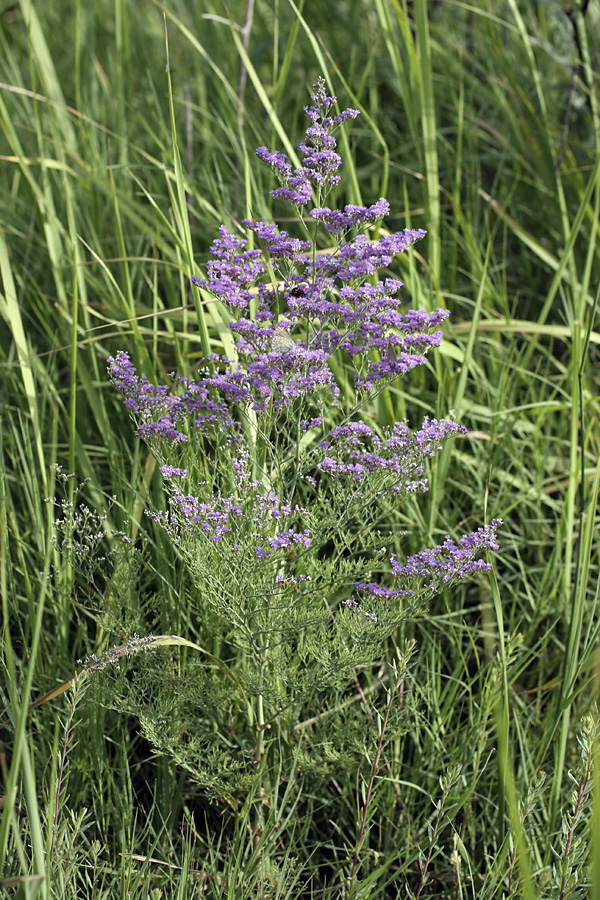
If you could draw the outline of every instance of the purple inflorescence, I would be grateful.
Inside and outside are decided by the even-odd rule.
[[[394,587],[388,588],[376,583],[355,582],[354,587],[364,601],[373,606],[373,601],[395,601],[403,598],[408,600],[424,593],[431,595],[438,593],[446,588],[472,578],[476,573],[489,571],[492,565],[477,557],[483,552],[499,550],[496,535],[497,529],[503,524],[502,519],[494,519],[491,523],[470,534],[462,536],[457,544],[447,536],[442,544],[407,558],[405,563],[400,563],[394,553],[389,557],[394,578]],[[344,605],[377,621],[373,614],[366,612],[353,596]]]
[[[334,235],[338,235],[353,227],[355,228],[376,223],[389,214],[390,208],[389,203],[382,197],[378,202],[369,207],[362,207],[354,205],[345,206],[344,211],[332,210],[326,207],[313,209],[310,214],[313,219],[323,222],[326,231]]]
[[[304,109],[312,124],[306,129],[306,141],[300,144],[298,148],[303,158],[303,165],[293,170],[285,154],[262,147],[257,150],[257,156],[269,165],[282,183],[282,187],[270,191],[273,196],[290,202],[299,208],[303,207],[311,200],[314,189],[319,198],[323,198],[341,179],[336,173],[341,164],[341,158],[335,151],[336,142],[333,133],[347,119],[354,118],[360,113],[349,108],[339,115],[332,117],[329,113],[337,98],[333,96],[327,96],[324,78],[319,78],[311,96],[313,105]]]
[[[409,584],[413,578],[420,581],[429,580],[429,588],[438,590],[448,584],[468,578],[478,571],[487,571],[492,567],[476,556],[486,550],[497,551],[499,547],[496,538],[497,529],[502,525],[502,519],[494,519],[491,524],[480,528],[475,532],[461,537],[458,545],[447,536],[442,544],[409,557],[404,564],[400,563],[395,555],[391,555],[391,567],[399,583]]]
[[[296,440],[306,441],[312,428],[321,432],[313,469],[298,472],[297,481],[314,493],[331,488],[339,498],[345,485],[348,498],[409,495],[427,490],[424,466],[450,437],[466,432],[451,416],[438,421],[425,417],[419,429],[412,432],[404,420],[378,433],[363,422],[348,422],[328,432],[322,409],[325,398],[337,404],[340,391],[330,360],[338,352],[352,369],[358,406],[403,374],[424,363],[428,352],[440,345],[447,309],[400,311],[402,282],[386,272],[397,256],[426,235],[421,228],[386,234],[380,227],[391,208],[383,197],[366,206],[347,204],[338,210],[325,205],[325,198],[340,181],[335,131],[359,112],[351,108],[332,116],[336,98],[327,94],[321,77],[312,90],[305,141],[298,146],[303,163],[295,169],[284,153],[261,146],[256,153],[281,183],[270,194],[292,203],[303,230],[298,238],[272,223],[244,219],[247,238],[222,226],[211,248],[204,280],[194,276],[191,281],[226,305],[233,319],[229,324],[236,342],[237,359],[209,355],[196,381],[173,375],[171,385],[155,386],[137,372],[126,352],[109,359],[110,377],[136,421],[139,435],[155,446],[205,449],[225,446],[231,477],[222,491],[216,483],[192,483],[191,466],[162,465],[161,472],[170,493],[168,513],[153,516],[177,542],[190,535],[252,560],[290,558],[309,548],[314,540],[307,511],[280,499],[267,475],[257,481],[257,457],[251,466],[244,423],[273,455],[273,471],[280,465],[271,435],[287,433],[282,424],[294,422]],[[360,580],[354,584],[362,602],[412,601],[419,592],[428,594],[490,568],[477,555],[496,548],[496,530],[502,522],[495,519],[489,527],[408,558],[403,564],[392,554],[393,587]],[[374,626],[379,618],[352,597],[344,604]],[[299,584],[294,575],[278,573],[276,584]],[[316,250],[319,228],[326,248]]]
[[[426,235],[422,229],[407,229],[371,241],[364,232],[389,214],[389,204],[383,197],[368,207],[349,204],[339,211],[321,204],[325,196],[340,179],[336,173],[341,163],[333,134],[343,122],[359,114],[351,108],[336,116],[330,114],[337,98],[327,95],[324,78],[319,79],[311,95],[312,105],[304,109],[310,121],[305,142],[299,145],[304,165],[294,170],[283,153],[262,147],[256,152],[283,184],[270,193],[293,203],[301,214],[315,192],[318,202],[309,214],[314,224],[321,224],[335,240],[334,249],[312,255],[313,242],[291,236],[271,223],[249,220],[243,222],[262,249],[250,249],[246,240],[222,226],[211,250],[205,280],[193,276],[192,281],[228,305],[237,318],[229,324],[237,338],[237,354],[246,361],[245,376],[234,368],[226,371],[211,386],[242,402],[263,413],[268,407],[280,411],[301,396],[329,389],[335,398],[336,390],[328,365],[329,357],[339,349],[350,355],[360,370],[355,376],[356,389],[369,392],[422,364],[428,351],[440,345],[441,332],[434,330],[449,314],[444,310],[399,313],[401,282],[390,277],[374,282],[379,269],[391,265],[395,256]],[[296,324],[302,326],[301,341],[291,334],[295,349],[274,338],[280,312],[285,312],[287,335]],[[371,358],[375,350],[380,359]],[[359,366],[358,356],[366,360]]]
[[[177,394],[169,393],[169,386],[163,385],[157,387],[151,384],[145,376],[138,376],[127,352],[119,351],[116,356],[108,359],[109,374],[112,384],[119,389],[125,398],[124,403],[138,424],[138,434],[149,442],[172,444],[185,443],[194,435],[211,434],[218,430],[231,429],[234,433],[240,425],[233,419],[228,399],[211,389],[210,378],[197,382],[178,375],[173,376],[173,386],[181,391]]]
[[[184,539],[203,537],[214,545],[227,540],[229,551],[239,553],[241,539],[248,546],[254,547],[254,556],[259,559],[271,556],[275,552],[295,546],[306,548],[310,547],[312,540],[310,529],[281,527],[282,523],[302,523],[308,515],[308,510],[281,500],[274,491],[265,491],[262,483],[251,476],[251,466],[247,452],[241,450],[238,457],[232,458],[232,466],[236,476],[236,492],[226,496],[219,491],[213,491],[204,496],[181,492],[175,480],[181,473],[161,470],[171,484],[170,509],[168,513],[147,513],[179,544]]]
[[[409,493],[427,490],[425,479],[416,479],[423,473],[425,460],[433,458],[447,439],[457,434],[464,434],[467,430],[452,419],[432,420],[426,416],[419,431],[411,431],[405,421],[396,423],[392,428],[384,431],[384,436],[380,437],[365,422],[357,422],[333,429],[325,440],[320,443],[321,449],[327,454],[321,462],[320,469],[335,478],[348,478],[359,483],[374,475],[384,478],[388,490]]]

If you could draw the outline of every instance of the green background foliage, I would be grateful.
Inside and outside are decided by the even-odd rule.
[[[1,760],[5,796],[0,829],[0,892],[19,897],[193,897],[600,896],[600,872],[590,866],[600,801],[593,796],[598,615],[598,287],[600,6],[589,4],[367,0],[244,3],[20,1],[0,5],[0,590],[2,598]],[[452,310],[441,350],[382,396],[364,418],[380,425],[453,411],[470,434],[446,446],[430,475],[430,494],[401,510],[394,527],[402,553],[412,553],[500,516],[506,520],[493,576],[439,597],[426,614],[398,628],[376,667],[357,673],[357,692],[332,698],[330,720],[313,711],[317,757],[298,738],[296,771],[269,808],[251,791],[229,806],[212,805],[186,769],[153,749],[152,719],[132,707],[132,695],[151,708],[156,666],[200,706],[191,648],[167,647],[125,660],[28,714],[28,704],[73,674],[81,657],[102,653],[136,633],[174,634],[202,643],[193,583],[168,540],[143,514],[165,507],[160,475],[107,380],[105,358],[124,348],[149,380],[162,382],[172,369],[191,375],[206,351],[230,352],[227,318],[190,287],[189,275],[201,274],[217,228],[254,215],[294,229],[289,210],[269,198],[270,173],[253,158],[259,144],[293,153],[304,131],[308,89],[324,73],[343,107],[356,107],[362,114],[339,142],[344,168],[337,204],[390,200],[389,228],[426,227],[429,236],[396,264],[407,305]],[[51,542],[57,507],[54,463],[78,477],[65,483],[66,497],[107,515],[83,573]],[[140,553],[122,554],[117,531],[135,540]],[[408,671],[400,689],[393,667],[400,652]],[[216,704],[224,684],[217,679],[206,695]],[[349,718],[364,721],[361,741]]]

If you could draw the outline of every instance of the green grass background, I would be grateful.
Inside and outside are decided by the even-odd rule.
[[[0,584],[2,599],[1,735],[4,800],[0,815],[0,894],[13,897],[397,897],[420,892],[420,897],[600,897],[599,804],[592,774],[581,773],[581,719],[597,713],[599,401],[598,324],[600,164],[598,106],[600,3],[563,3],[334,0],[327,2],[186,2],[5,0],[0,5]],[[429,236],[397,264],[407,304],[452,310],[441,351],[391,389],[368,414],[381,423],[454,411],[470,435],[445,448],[430,477],[430,493],[406,513],[406,553],[504,517],[494,576],[444,596],[401,636],[418,640],[407,686],[412,710],[406,732],[387,748],[395,783],[379,770],[366,831],[359,841],[361,811],[378,737],[375,723],[359,769],[341,770],[268,827],[274,868],[266,873],[249,834],[249,803],[226,813],[205,803],[191,781],[167,759],[152,754],[134,719],[106,701],[101,674],[83,695],[65,696],[28,714],[27,704],[75,672],[78,658],[105,651],[137,628],[190,637],[185,579],[165,538],[149,530],[142,510],[163,505],[160,477],[106,377],[106,357],[124,348],[152,381],[176,368],[189,375],[207,349],[222,353],[229,340],[216,306],[191,291],[189,275],[200,274],[218,227],[252,215],[294,229],[287,208],[272,203],[270,174],[253,156],[259,144],[292,152],[303,136],[308,89],[322,73],[344,107],[362,110],[338,143],[345,167],[338,203],[371,203],[385,195],[393,206],[386,228],[425,227]],[[137,539],[147,531],[146,567],[135,582],[95,570],[82,581],[52,544],[56,463],[83,482],[90,509],[110,509],[108,524]],[[440,812],[441,780],[460,761],[460,786]],[[151,591],[160,612],[146,615],[146,593]],[[166,659],[177,677],[177,650]],[[595,723],[589,744],[597,754]],[[579,884],[561,880],[577,872]]]

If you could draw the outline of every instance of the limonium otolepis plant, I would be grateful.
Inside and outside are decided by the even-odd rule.
[[[324,201],[340,180],[335,132],[359,113],[351,108],[334,115],[335,97],[328,96],[321,77],[312,92],[301,166],[294,170],[284,154],[261,147],[256,153],[281,183],[270,194],[293,205],[299,230],[295,237],[271,223],[246,220],[246,237],[223,226],[213,244],[205,278],[191,280],[227,307],[237,350],[234,360],[211,354],[194,380],[174,373],[169,385],[155,386],[137,372],[124,351],[109,360],[110,379],[120,392],[141,436],[159,461],[168,499],[167,511],[148,513],[167,534],[191,570],[194,588],[184,601],[195,614],[199,633],[190,636],[207,650],[190,675],[179,677],[176,700],[155,685],[154,712],[141,716],[145,732],[155,745],[173,754],[210,796],[232,798],[258,781],[265,805],[273,801],[288,771],[326,768],[364,741],[364,721],[358,711],[356,732],[350,732],[351,712],[336,716],[334,707],[355,680],[357,670],[380,657],[382,644],[406,618],[416,616],[436,594],[489,569],[484,552],[497,550],[496,531],[500,521],[406,558],[384,546],[380,528],[413,495],[427,490],[424,468],[449,438],[466,430],[451,417],[439,420],[426,417],[414,431],[405,420],[377,430],[359,415],[388,384],[425,362],[428,351],[439,346],[446,310],[401,310],[400,281],[388,273],[395,257],[425,235],[421,229],[408,229],[373,239],[368,234],[390,211],[384,198],[369,206],[327,207]]]

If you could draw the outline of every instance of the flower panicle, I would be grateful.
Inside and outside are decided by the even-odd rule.
[[[425,363],[429,352],[439,347],[448,310],[404,309],[401,299],[402,282],[389,271],[396,256],[408,250],[427,233],[418,227],[388,234],[379,226],[391,211],[387,199],[379,198],[369,205],[346,204],[338,209],[325,204],[326,197],[340,184],[341,158],[336,151],[336,130],[360,113],[350,108],[335,115],[336,97],[328,94],[324,78],[318,78],[305,111],[309,124],[298,148],[303,164],[294,168],[284,153],[259,146],[257,154],[281,183],[270,195],[291,202],[305,230],[300,238],[273,223],[244,219],[245,236],[222,225],[212,244],[204,278],[193,276],[191,282],[223,303],[229,310],[236,351],[232,359],[211,353],[194,380],[172,375],[170,385],[155,385],[137,371],[127,353],[108,359],[111,382],[120,390],[142,438],[163,455],[168,448],[178,449],[178,458],[160,467],[170,498],[167,512],[150,514],[175,542],[195,541],[224,559],[229,549],[236,559],[270,560],[274,568],[318,545],[316,534],[321,526],[304,510],[277,495],[294,462],[303,464],[288,484],[323,502],[324,492],[352,503],[361,496],[399,503],[409,495],[428,491],[425,467],[447,440],[466,433],[451,414],[440,421],[426,417],[415,431],[404,420],[379,431],[349,416],[328,431],[323,404],[340,405],[341,391],[331,358],[342,354],[344,366],[352,372],[357,409],[400,376]],[[369,602],[413,603],[417,595],[433,593],[490,568],[482,553],[497,550],[496,531],[502,520],[496,519],[480,530],[401,560],[390,555],[391,587],[361,577],[354,586],[359,598],[346,600],[346,606],[374,626],[379,616],[369,610]],[[186,454],[207,449],[218,457],[217,448],[226,447],[219,463],[226,475],[209,482],[195,482]],[[251,465],[246,445],[248,424],[257,433],[261,451]],[[327,249],[317,249],[318,232],[325,234]],[[312,447],[309,465],[305,465],[304,447]],[[281,583],[292,584],[287,572]]]
[[[272,169],[282,184],[270,194],[290,201],[299,211],[305,209],[316,192],[317,204],[307,214],[319,225],[335,239],[335,248],[313,255],[313,240],[294,237],[272,223],[247,219],[242,222],[260,247],[250,246],[248,240],[222,226],[211,248],[205,279],[193,275],[192,282],[228,305],[235,317],[229,324],[237,339],[237,354],[247,362],[246,378],[229,370],[213,386],[236,396],[229,383],[234,380],[242,393],[235,398],[259,412],[272,408],[280,412],[301,397],[328,389],[335,400],[336,392],[328,364],[329,357],[338,350],[349,354],[356,369],[355,386],[359,392],[370,393],[425,362],[426,354],[440,344],[441,332],[432,330],[449,315],[445,310],[400,313],[398,293],[403,284],[396,278],[377,279],[379,269],[390,266],[395,256],[426,235],[423,229],[407,229],[371,241],[364,232],[387,217],[391,207],[384,197],[367,206],[347,204],[339,211],[323,204],[325,196],[339,181],[340,156],[336,153],[335,130],[360,113],[352,108],[332,116],[337,97],[327,94],[325,79],[319,78],[314,86],[310,105],[304,109],[309,121],[304,142],[298,146],[304,164],[294,170],[284,153],[259,146],[256,155]],[[295,346],[274,338],[283,326],[292,341],[296,324],[302,327],[303,341],[294,340]],[[278,318],[282,312],[288,321],[281,325]]]
[[[412,579],[425,580],[430,579],[429,586],[434,590],[439,590],[443,586],[465,580],[477,572],[491,570],[491,564],[478,557],[485,551],[495,552],[500,549],[497,540],[497,530],[503,523],[502,518],[492,519],[492,523],[479,528],[474,532],[462,536],[457,544],[447,535],[441,545],[420,552],[407,558],[402,564],[394,553],[391,557],[391,568],[398,582],[407,583]]]
[[[309,203],[315,190],[320,201],[340,182],[340,176],[336,174],[341,164],[341,157],[335,152],[336,142],[333,134],[346,120],[356,118],[360,112],[349,108],[336,116],[329,115],[337,99],[335,96],[327,96],[325,79],[320,77],[314,87],[311,97],[313,104],[304,110],[310,122],[305,134],[306,140],[299,145],[298,149],[303,158],[303,163],[299,168],[293,169],[286,155],[278,151],[270,151],[265,147],[259,147],[256,152],[257,156],[270,167],[282,184],[279,188],[274,189],[270,192],[273,197],[287,200],[299,209]]]

